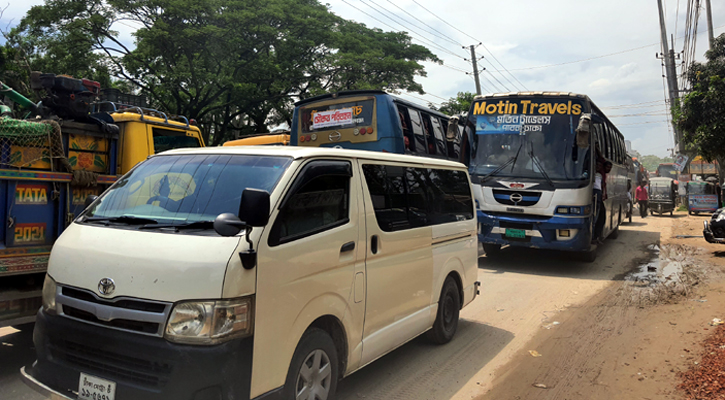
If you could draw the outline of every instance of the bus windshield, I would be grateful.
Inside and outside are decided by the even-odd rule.
[[[574,132],[583,109],[582,101],[573,99],[533,98],[520,98],[502,100],[496,99],[484,99],[473,104],[469,118],[470,158],[469,168],[471,175],[486,175],[494,173],[496,177],[526,178],[543,179],[547,176],[554,180],[580,180],[589,178],[589,149],[581,148],[576,145]]]
[[[667,177],[674,178],[677,176],[678,172],[673,164],[660,164],[657,169],[657,175],[661,177]]]

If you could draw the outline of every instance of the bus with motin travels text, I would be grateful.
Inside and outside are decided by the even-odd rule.
[[[586,95],[556,92],[526,92],[477,96],[472,104],[466,124],[462,148],[464,163],[468,166],[475,193],[479,226],[479,238],[488,257],[497,255],[503,246],[551,249],[578,252],[589,262],[596,257],[595,219],[598,214],[594,194],[597,159],[603,164],[608,160],[613,166],[601,182],[603,197],[601,239],[610,236],[615,237],[627,211],[627,182],[632,163],[628,161],[623,136]]]
[[[289,145],[313,147],[334,147],[414,155],[459,161],[462,130],[457,117],[452,117],[431,109],[417,105],[379,90],[355,90],[317,96],[297,102],[293,115]]]

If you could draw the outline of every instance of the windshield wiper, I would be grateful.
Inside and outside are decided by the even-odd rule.
[[[158,224],[158,221],[149,218],[139,217],[128,215],[123,215],[116,217],[88,217],[84,218],[83,222],[96,222],[117,223],[121,223],[131,225],[139,225],[154,224]]]
[[[538,159],[534,154],[533,144],[532,142],[530,149],[528,153],[530,157],[541,173],[547,181],[552,187],[555,185],[544,169]]]
[[[522,142],[517,151],[515,156],[513,156],[504,163],[494,170],[481,178],[480,183],[483,183],[493,176],[497,174],[505,168],[511,163],[511,170],[512,172],[518,158],[520,151],[523,146],[525,142]]]
[[[183,230],[200,229],[204,230],[209,229],[213,229],[213,221],[196,221],[192,222],[188,222],[173,224],[153,224],[141,226],[139,229],[155,229],[170,228],[174,228],[176,232]]]

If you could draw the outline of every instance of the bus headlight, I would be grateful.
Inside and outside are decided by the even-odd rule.
[[[56,297],[57,285],[53,278],[50,275],[46,274],[42,290],[42,307],[43,311],[49,314],[56,314]]]
[[[556,207],[556,214],[577,215],[588,215],[591,210],[591,206],[560,206]]]
[[[252,297],[245,297],[240,299],[213,301],[205,301],[183,302],[175,305],[168,320],[165,332],[166,339],[173,342],[189,344],[215,344],[235,338],[251,335],[253,326]]]

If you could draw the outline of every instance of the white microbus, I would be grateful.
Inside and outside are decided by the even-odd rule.
[[[333,399],[338,381],[426,331],[432,341],[443,344],[451,340],[457,329],[459,310],[477,297],[477,255],[476,220],[469,177],[462,163],[378,152],[320,148],[247,146],[176,150],[153,156],[133,169],[97,199],[90,199],[88,209],[68,227],[53,248],[34,335],[38,361],[22,372],[27,384],[44,393],[62,399],[132,400]]]

